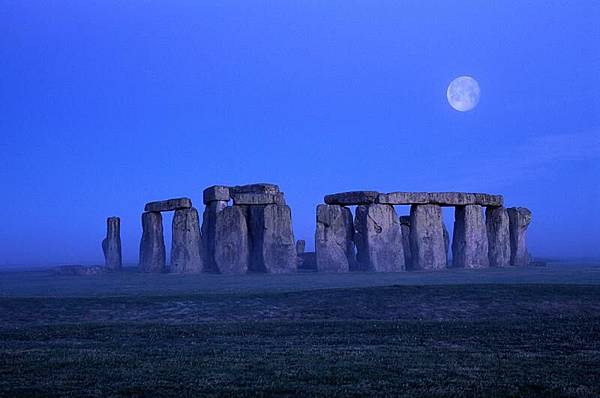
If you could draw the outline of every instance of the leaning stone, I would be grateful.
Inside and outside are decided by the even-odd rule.
[[[295,272],[297,268],[297,258],[291,220],[291,209],[287,206],[283,206],[271,204],[269,205],[258,205],[248,206],[248,214],[249,228],[251,244],[251,256],[250,271],[255,272],[280,273]]]
[[[490,206],[494,207],[503,205],[503,196],[478,193],[448,192],[391,192],[393,193],[379,194],[377,202],[382,204],[401,205],[424,204],[434,204],[442,206],[454,206],[473,205]]]
[[[446,268],[447,264],[446,243],[445,245],[441,208],[437,205],[412,205],[410,213],[410,240],[412,260],[411,269],[422,270],[433,270]]]
[[[412,257],[410,243],[410,216],[401,216],[399,217],[402,233],[403,248],[404,254],[406,267],[409,268],[412,262]]]
[[[488,240],[482,207],[478,205],[468,205],[455,207],[455,214],[454,231],[452,244],[453,262],[453,266],[459,268],[482,268],[489,267],[488,250]]]
[[[140,247],[140,251],[139,270],[143,272],[165,272],[165,249],[163,233],[162,217],[159,212],[146,212],[142,214],[142,226],[143,232]]]
[[[198,212],[194,207],[186,209],[179,209],[175,211],[172,223],[171,271],[175,273],[200,273],[203,269],[203,262],[201,257],[200,240],[200,230]]]
[[[356,210],[355,221],[356,232],[355,237],[355,241],[357,248],[357,259],[361,269],[365,270],[383,272],[405,271],[405,261],[403,249],[402,233],[399,220],[394,207],[390,205],[371,204],[358,206]]]
[[[203,259],[204,271],[209,272],[219,272],[214,257],[215,248],[216,224],[217,215],[228,206],[226,201],[211,201],[205,208],[203,215],[203,221],[201,231],[201,252]]]
[[[173,211],[179,209],[188,208],[192,208],[192,203],[191,199],[187,198],[179,198],[175,199],[172,199],[161,201],[150,202],[145,205],[145,212],[156,212]]]
[[[344,206],[349,205],[366,205],[370,204],[375,203],[379,194],[378,192],[370,191],[352,191],[350,192],[346,192],[327,195],[323,198],[326,204],[335,205],[340,205]]]
[[[271,204],[286,205],[283,192],[278,192],[276,193],[234,193],[232,197],[234,205],[266,205]]]
[[[246,208],[238,206],[234,206],[225,208],[216,215],[214,258],[217,270],[221,273],[228,274],[243,274],[248,272],[250,259],[250,244],[246,216]]]
[[[306,244],[305,240],[297,240],[296,243],[296,251],[297,255],[299,255],[305,252],[305,248]]]
[[[109,217],[107,220],[107,232],[106,237],[102,242],[102,247],[105,259],[105,269],[112,271],[116,271],[122,269],[122,254],[121,249],[120,226],[120,217]]]
[[[526,244],[526,234],[528,226],[532,219],[532,214],[529,209],[521,207],[507,208],[509,219],[510,242],[511,248],[511,265],[521,266],[524,265],[528,265],[530,260]]]
[[[233,196],[235,194],[252,193],[259,193],[274,194],[280,192],[279,186],[274,184],[262,183],[258,183],[254,184],[250,184],[238,186],[230,187],[230,192]]]
[[[206,188],[203,192],[203,204],[207,205],[214,201],[223,201],[228,202],[230,199],[230,192],[229,187],[216,185]]]
[[[317,206],[316,222],[315,243],[316,268],[320,271],[329,272],[346,272],[355,268],[355,256],[353,239],[354,229],[352,215],[349,209],[338,205],[333,205],[321,204]]]
[[[511,255],[510,242],[509,217],[506,207],[488,207],[486,210],[486,226],[488,238],[488,242],[489,250],[488,255],[490,266],[495,267],[502,267],[510,265],[510,253]]]

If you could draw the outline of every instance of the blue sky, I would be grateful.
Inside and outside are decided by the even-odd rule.
[[[296,237],[313,241],[315,207],[326,193],[356,189],[445,191],[479,191],[505,194],[506,204],[528,206],[535,214],[528,239],[531,252],[541,256],[600,256],[600,3],[596,1],[506,1],[498,2],[464,1],[217,1],[213,2],[105,1],[0,1],[0,193],[3,198],[0,238],[0,264],[91,263],[103,261],[100,246],[107,216],[121,216],[125,262],[136,262],[141,229],[140,214],[146,201],[189,195],[200,208],[202,188],[215,184],[238,184],[262,181],[279,183],[292,209]],[[480,103],[472,112],[460,113],[449,107],[445,95],[448,83],[459,75],[473,75],[481,87]],[[451,223],[451,209],[444,214]]]

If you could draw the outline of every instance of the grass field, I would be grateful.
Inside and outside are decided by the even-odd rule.
[[[451,270],[437,273],[248,275],[242,276],[195,275],[145,275],[132,272],[90,276],[58,276],[46,271],[0,272],[0,396],[357,396],[571,396],[575,397],[600,396],[600,264],[551,264],[547,267],[474,271]]]

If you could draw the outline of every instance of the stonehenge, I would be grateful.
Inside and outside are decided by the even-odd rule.
[[[166,267],[165,254],[165,247],[163,233],[162,216],[160,212],[144,212],[142,215],[142,236],[140,245],[139,266],[139,270],[143,272],[164,272]]]
[[[507,209],[503,207],[488,207],[486,210],[486,228],[488,237],[489,247],[488,257],[490,266],[493,267],[504,267],[510,265],[511,251],[510,241],[509,218]]]
[[[198,213],[195,208],[192,207],[175,210],[172,225],[172,237],[171,260],[171,272],[180,273],[198,273],[203,271],[203,262],[201,257],[200,238],[200,233]]]
[[[355,257],[353,240],[354,238],[354,227],[351,210],[342,206],[336,205],[321,204],[317,206],[315,241],[315,248],[316,266],[318,271],[331,272],[346,272],[355,268]]]
[[[416,270],[433,270],[445,268],[447,265],[447,246],[444,234],[441,206],[433,204],[416,204],[411,206],[410,213],[410,232],[409,239],[411,248],[412,262],[409,269]]]
[[[107,220],[107,230],[106,237],[102,242],[102,247],[105,259],[105,268],[110,271],[119,271],[122,267],[122,254],[121,249],[120,226],[120,217],[109,217]]]
[[[509,220],[510,245],[511,249],[510,261],[511,265],[520,266],[529,264],[529,254],[526,245],[526,231],[532,219],[532,214],[529,209],[521,207],[513,207],[507,209]]]
[[[479,205],[455,206],[455,214],[454,231],[452,243],[453,262],[453,266],[459,268],[484,268],[489,266],[488,249],[488,239],[485,222],[483,215],[483,208]]]

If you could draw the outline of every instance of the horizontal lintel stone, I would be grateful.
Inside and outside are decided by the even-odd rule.
[[[250,184],[230,187],[229,189],[232,196],[235,194],[250,193],[261,193],[274,194],[280,192],[279,186],[274,184],[264,183],[256,183],[254,184]]]
[[[180,209],[188,208],[192,208],[192,202],[190,198],[178,198],[174,199],[170,199],[161,201],[150,202],[145,205],[145,212],[157,212],[172,211]]]
[[[345,192],[327,195],[324,198],[325,203],[331,205],[366,205],[376,203],[379,193],[374,191],[353,191],[349,192]]]
[[[391,192],[393,193],[380,194],[378,198],[378,203],[396,205],[429,204],[433,204],[441,206],[454,206],[475,205],[496,207],[503,206],[503,195],[493,195],[482,193],[446,192]]]
[[[230,201],[230,189],[226,186],[215,185],[205,189],[203,192],[203,201],[206,206],[211,202],[218,201]]]
[[[233,193],[232,197],[234,205],[267,205],[271,204],[284,205],[286,204],[283,193],[278,192],[276,193]]]

